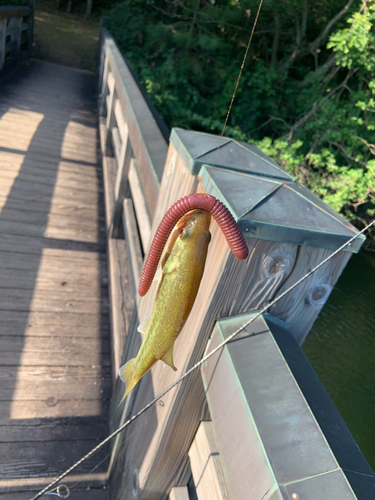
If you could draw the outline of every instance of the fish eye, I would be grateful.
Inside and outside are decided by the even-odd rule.
[[[184,228],[180,231],[180,237],[181,239],[185,239],[188,235],[189,234],[187,229],[186,227]]]

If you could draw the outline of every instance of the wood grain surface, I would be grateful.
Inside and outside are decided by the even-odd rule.
[[[33,61],[6,82],[0,91],[0,498],[20,500],[32,497],[30,492],[45,486],[52,476],[60,474],[102,440],[108,433],[107,419],[112,386],[109,326],[108,285],[102,173],[97,155],[98,143],[94,75],[69,68]],[[108,465],[108,449],[104,448],[76,472],[78,478],[85,474],[84,486],[102,485]],[[81,490],[73,498],[107,499],[107,491],[102,489]],[[86,476],[101,462],[93,475]],[[94,475],[99,473],[103,476],[99,482]]]

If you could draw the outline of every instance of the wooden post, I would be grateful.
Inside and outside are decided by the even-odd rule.
[[[123,202],[126,192],[130,163],[132,156],[132,150],[129,138],[128,129],[126,124],[123,130],[123,136],[121,150],[118,155],[117,168],[114,195],[114,203],[110,228],[110,237],[114,238],[118,237],[121,225],[123,206]]]
[[[101,96],[99,104],[99,116],[105,116],[107,89],[108,91],[107,83],[109,68],[109,59],[106,55],[104,50],[101,50],[101,52],[100,59],[104,59],[104,66],[103,70],[101,83],[99,89]]]
[[[9,25],[8,24],[7,34],[10,35],[11,40],[10,43],[10,52],[12,58],[17,58],[20,53],[21,40],[22,24],[22,17],[11,17]]]
[[[6,32],[7,20],[6,18],[4,19],[0,19],[0,70],[2,69],[5,61],[6,43]]]
[[[212,234],[205,270],[194,307],[174,348],[174,362],[178,369],[175,373],[161,362],[157,362],[129,396],[127,411],[134,414],[156,395],[171,384],[201,358],[217,318],[225,317],[261,308],[272,300],[293,280],[321,261],[322,257],[331,254],[343,238],[349,239],[355,230],[341,223],[340,216],[334,217],[329,208],[311,196],[308,191],[295,184],[290,177],[256,148],[251,149],[225,138],[223,149],[216,154],[218,167],[205,166],[205,162],[214,158],[219,137],[185,131],[173,131],[152,228],[153,235],[165,211],[179,198],[193,192],[208,192],[227,204],[245,234],[250,256],[246,261],[237,261],[231,253],[223,235],[216,223],[212,223],[210,230]],[[130,489],[132,473],[136,467],[139,486],[138,499],[147,500],[151,490],[153,499],[163,499],[171,487],[187,485],[188,476],[188,451],[206,407],[205,395],[199,374],[195,373],[163,397],[163,405],[139,418],[125,434],[126,447],[117,446],[118,458],[113,468],[116,479],[113,485],[114,499],[133,495]],[[291,298],[290,302],[285,298],[283,311],[273,310],[288,323],[295,338],[302,342],[351,253],[344,253],[335,257],[325,270],[309,278]],[[150,316],[156,287],[155,282],[147,295],[138,301],[138,317],[140,323]],[[141,340],[135,323],[128,334],[124,362],[137,354]],[[289,227],[282,210],[288,211],[291,198],[295,217],[303,210],[314,215],[304,218],[306,226],[294,222],[291,210]],[[283,233],[278,225],[271,226],[276,213],[284,219]],[[120,385],[114,401],[120,401],[124,388]],[[224,168],[225,161],[231,163],[232,151],[234,168]],[[133,442],[129,435],[143,436]],[[322,243],[326,248],[316,247],[316,242]],[[275,213],[273,202],[278,207]]]
[[[212,499],[219,500],[230,500],[231,496],[227,486],[228,481],[222,461],[219,447],[212,422],[202,421],[199,426],[196,434],[188,453],[198,500],[208,500]]]

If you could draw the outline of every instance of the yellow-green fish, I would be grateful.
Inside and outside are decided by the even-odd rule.
[[[119,371],[120,378],[126,383],[126,390],[123,400],[145,373],[160,359],[174,370],[176,370],[173,361],[173,349],[175,341],[182,329],[189,315],[195,300],[203,273],[208,247],[211,237],[209,230],[211,216],[208,211],[199,209],[188,213],[180,219],[173,231],[168,245],[161,262],[162,269],[161,278],[156,293],[152,312],[150,318],[142,323],[138,328],[139,332],[145,335],[137,356],[126,363]]]

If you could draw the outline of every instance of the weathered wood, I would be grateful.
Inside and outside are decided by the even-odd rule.
[[[73,489],[71,494],[78,494],[80,499],[85,500],[108,500],[109,496],[109,490],[105,489],[97,489],[93,487],[88,490],[79,488],[83,485],[80,484],[79,487]],[[31,497],[30,492],[24,492],[20,493],[9,493],[3,494],[5,495],[0,494],[0,499],[13,500],[30,500]],[[34,495],[38,492],[34,491]]]
[[[132,312],[134,305],[134,298],[128,291],[128,287],[130,283],[130,274],[125,240],[121,239],[108,238],[107,244],[108,258],[109,287],[110,303],[110,314],[112,338],[112,362],[113,376],[115,381],[121,362],[121,358]],[[107,156],[103,156],[103,173],[104,195],[106,214],[106,226],[109,235],[111,222],[112,210],[114,204],[115,168],[116,168],[114,160]],[[100,135],[102,150],[104,152],[105,130],[103,122],[100,126]]]
[[[9,234],[22,235],[35,236],[39,237],[43,236],[49,238],[61,238],[82,241],[92,242],[101,241],[98,237],[97,232],[104,240],[104,232],[95,230],[87,229],[83,226],[80,230],[72,227],[49,227],[48,225],[46,229],[43,225],[29,224],[21,222],[16,222],[0,219],[0,232]]]
[[[229,500],[231,497],[227,485],[227,479],[221,457],[213,424],[214,423],[205,421],[200,423],[196,435],[188,452],[190,461],[191,468],[198,500],[209,500],[213,499],[220,500]]]
[[[20,353],[22,353],[22,364],[26,366],[65,366],[68,360],[69,364],[75,366],[84,366],[93,365],[110,366],[110,345],[108,339],[76,337],[62,337],[56,338],[48,336],[25,337],[21,336],[0,336],[0,366],[18,366],[20,359]]]
[[[351,256],[350,252],[342,252],[334,257],[324,266],[323,266],[291,292],[288,296],[281,300],[271,308],[269,312],[288,323],[291,331],[301,346],[320,311]],[[300,247],[299,252],[294,269],[278,292],[280,294],[298,280],[307,272],[333,253],[333,250],[308,247]]]
[[[179,369],[174,373],[161,363],[156,363],[149,376],[141,380],[131,411],[136,412],[142,405],[172,383],[201,358],[211,331],[217,318],[263,307],[285,288],[287,280],[291,281],[291,273],[295,276],[299,256],[306,250],[300,250],[296,245],[246,238],[249,249],[249,258],[243,263],[233,257],[217,224],[211,223],[212,240],[209,247],[205,271],[193,310],[174,348],[174,363]],[[193,375],[163,398],[164,405],[162,410],[157,409],[157,415],[149,417],[147,429],[144,430],[144,447],[128,445],[126,455],[120,452],[119,459],[126,471],[114,486],[124,494],[130,494],[127,484],[131,479],[132,464],[139,464],[140,498],[147,498],[147,491],[153,491],[154,498],[162,498],[171,486],[178,484],[186,469],[186,454],[198,424],[199,415],[204,414],[204,396],[199,377]],[[171,145],[168,155],[152,229],[153,234],[167,208],[181,197],[195,191],[204,191],[195,176],[191,175]],[[139,301],[139,322],[144,321],[151,313],[156,284],[153,284],[148,294]],[[302,322],[297,326],[300,309],[294,306],[287,317],[287,322],[295,318],[296,326],[300,332],[311,324],[305,315]],[[131,331],[128,339],[134,339],[134,348],[128,347],[127,360],[133,355],[139,342],[136,333]],[[311,249],[317,261],[322,252],[318,249]],[[304,303],[305,297],[298,296],[300,305]],[[313,319],[318,312],[314,307],[314,314],[309,313]],[[138,429],[139,422],[132,427]]]
[[[0,70],[2,69],[5,61],[6,51],[6,44],[5,46],[6,38],[6,28],[7,22],[6,18],[4,19],[0,19]]]
[[[31,270],[38,269],[38,276],[42,277],[40,270],[52,268],[54,272],[56,268],[63,267],[57,271],[66,273],[71,270],[76,275],[88,276],[87,269],[93,272],[89,276],[92,280],[106,275],[106,262],[103,260],[96,260],[92,259],[92,254],[87,258],[86,269],[82,266],[84,259],[74,258],[74,251],[73,255],[68,253],[64,255],[65,252],[56,252],[53,257],[48,250],[41,256],[35,253],[29,254],[18,252],[4,251],[0,251],[0,269],[8,269],[6,268]]]
[[[143,260],[140,242],[139,240],[137,226],[133,206],[132,199],[125,199],[123,205],[123,217],[125,237],[127,248],[127,253],[129,260],[129,265],[131,276],[133,292],[134,296],[137,296],[139,283],[143,265]]]
[[[123,205],[123,201],[127,191],[129,170],[132,154],[132,150],[128,134],[127,126],[125,126],[125,130],[123,132],[123,140],[117,161],[117,168],[116,179],[114,189],[114,202],[109,233],[112,238],[116,238],[119,236],[122,216]]]
[[[97,161],[97,144],[93,75],[67,68],[31,61],[26,77],[2,92],[7,96],[1,100],[0,141],[0,447],[0,498],[10,498],[9,493],[36,491],[49,483],[51,475],[59,474],[97,444],[107,433],[107,415],[111,393],[111,373],[104,212],[99,206],[103,193],[101,173]],[[103,485],[108,462],[104,461],[90,477],[86,473],[106,457],[108,450],[104,449],[75,474],[75,481],[85,480],[78,486]],[[88,498],[101,497],[86,491]],[[36,483],[31,476],[41,476]]]
[[[11,17],[21,17],[26,16],[31,14],[31,8],[27,6],[1,6],[0,9],[0,19],[5,19]]]
[[[108,60],[109,74],[113,75],[115,82],[116,95],[121,105],[124,120],[129,128],[129,135],[135,157],[139,164],[141,180],[143,186],[151,216],[153,216],[156,205],[159,189],[159,185],[167,151],[167,144],[134,79],[112,38],[107,31],[103,29],[103,51]],[[110,124],[108,116],[112,116],[113,100],[109,104],[110,112],[107,116],[107,130]]]
[[[76,252],[83,252],[86,254],[96,253],[100,256],[105,254],[105,246],[104,242],[85,242],[68,240],[59,238],[55,239],[50,238],[15,235],[4,233],[0,235],[0,244],[5,251],[12,247],[12,245],[17,245],[19,248],[18,253],[21,253],[23,249],[24,251],[34,253],[43,249],[46,254],[52,249],[55,249],[61,251],[67,251],[65,255],[69,257],[73,255]]]
[[[39,491],[52,482],[57,477],[53,476],[41,476],[37,477],[5,479],[0,480],[0,492],[18,492],[20,491],[25,492]],[[105,487],[107,475],[104,471],[97,472],[96,470],[89,473],[78,474],[80,472],[71,474],[64,479],[63,483],[75,490],[79,492],[82,487],[89,491],[92,489]],[[32,495],[29,492],[29,499]]]
[[[38,456],[36,456],[35,450],[36,446],[35,442],[24,442],[22,445],[22,453],[17,452],[14,445],[10,443],[0,443],[0,453],[3,458],[0,465],[0,476],[4,476],[8,479],[17,478],[21,478],[27,475],[36,477],[39,476],[54,476],[58,474],[91,450],[97,444],[97,440],[91,440],[69,441],[61,441],[37,442]],[[106,448],[100,450],[96,455],[88,459],[80,468],[80,473],[88,473],[100,462],[105,459],[108,452]],[[103,464],[101,468],[103,471]]]
[[[106,418],[109,408],[109,399],[86,399],[82,400],[74,399],[61,400],[56,398],[52,399],[47,398],[42,400],[9,401],[0,403],[0,424],[8,428],[10,424],[9,414],[11,409],[12,420],[11,425],[16,421],[21,424],[25,422],[34,422],[38,424],[43,419],[59,419],[63,421],[66,419],[76,419],[79,424],[85,425],[86,418],[96,418],[103,416]],[[29,430],[22,438],[17,441],[22,441],[29,438]],[[70,434],[66,433],[65,437],[68,438]],[[0,478],[0,487],[1,483],[3,478]]]
[[[169,494],[169,500],[189,500],[189,496],[188,489],[186,486],[180,486],[182,487],[178,487],[172,488]]]
[[[69,332],[71,332],[71,327],[79,328],[79,326],[96,328],[102,323],[102,319],[98,311],[97,314],[79,313],[68,312],[68,313],[51,312],[29,311],[11,311],[2,311],[0,318],[0,325],[7,326],[22,325],[22,327],[30,326],[37,327],[44,327],[48,326],[48,330],[52,327],[69,327]],[[103,322],[105,323],[105,318]]]
[[[35,443],[36,448],[39,442],[47,442],[51,439],[55,441],[66,440],[68,435],[69,441],[84,440],[101,440],[106,437],[107,429],[107,420],[99,416],[95,418],[88,416],[86,417],[62,419],[57,418],[31,419],[15,419],[8,425],[1,425],[1,418],[0,421],[0,442],[3,443],[9,442],[10,443],[22,442],[28,435],[28,440]]]
[[[92,367],[82,366],[78,367],[68,366],[64,367],[56,366],[33,367],[29,366],[23,366],[22,368],[10,366],[2,366],[0,369],[1,391],[0,396],[0,401],[21,400],[35,400],[46,399],[54,397],[60,400],[75,399],[102,399],[101,390],[107,392],[111,386],[110,368],[106,367],[102,367],[95,365]]]
[[[148,210],[138,172],[138,165],[136,160],[132,160],[130,164],[129,173],[129,182],[132,193],[134,207],[137,217],[139,230],[144,251],[146,249],[147,249],[150,241],[151,231],[151,217]]]
[[[80,192],[83,188],[86,191],[92,192],[95,194],[100,191],[100,189],[97,176],[87,176],[74,174],[69,172],[65,173],[55,172],[51,169],[45,173],[45,169],[36,169],[27,167],[27,174],[22,172],[22,180],[25,182],[35,182],[36,179],[39,180],[39,185],[49,186],[50,185],[54,186],[57,180],[60,186],[66,187],[70,189],[78,189]],[[22,168],[23,164],[20,164],[18,168],[0,165],[1,178],[14,180],[15,178]]]

